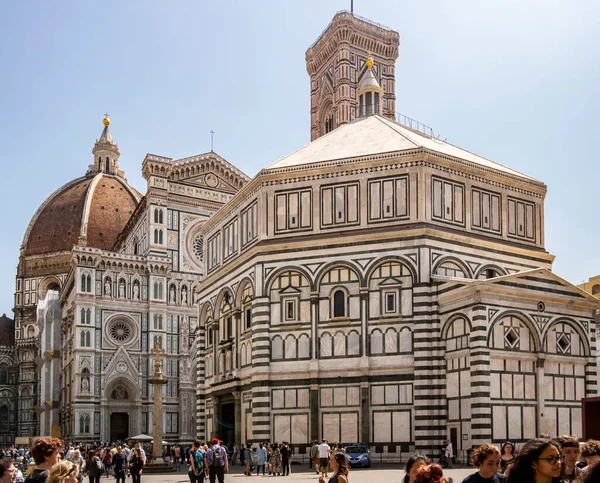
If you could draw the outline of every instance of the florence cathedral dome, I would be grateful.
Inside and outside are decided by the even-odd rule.
[[[103,133],[93,148],[94,163],[89,166],[86,176],[78,178],[64,185],[49,196],[35,213],[25,234],[22,246],[22,255],[27,256],[66,251],[70,251],[74,244],[104,249],[111,249],[141,199],[141,194],[128,184],[118,165],[118,147],[114,142],[108,128],[109,120],[105,116]]]

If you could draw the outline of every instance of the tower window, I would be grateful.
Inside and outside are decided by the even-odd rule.
[[[109,173],[110,171],[110,164],[109,157],[106,157],[106,173]]]

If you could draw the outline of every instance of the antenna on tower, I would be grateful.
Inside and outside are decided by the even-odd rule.
[[[353,4],[354,4],[353,0],[351,0],[351,13],[353,13]]]
[[[210,131],[211,137],[211,152],[214,152],[214,130],[212,130]]]

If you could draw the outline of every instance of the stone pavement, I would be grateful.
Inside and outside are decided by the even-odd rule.
[[[226,475],[224,483],[318,483],[318,475],[304,467],[293,465],[291,476],[258,476],[254,474],[250,477],[244,476],[242,466],[236,466],[232,468],[232,472]],[[369,469],[357,468],[353,469],[350,474],[349,483],[400,483],[405,474],[403,465],[374,465]],[[190,483],[186,472],[165,474],[143,475],[141,483]],[[474,468],[463,467],[444,471],[445,476],[453,478],[454,483],[461,483],[466,476],[475,472]],[[115,479],[102,477],[101,482],[113,483]],[[125,483],[131,483],[131,479],[127,479]]]

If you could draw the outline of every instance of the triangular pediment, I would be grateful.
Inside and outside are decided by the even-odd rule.
[[[250,177],[218,155],[213,152],[211,152],[172,161],[171,176],[171,182],[180,183],[215,190],[235,193],[250,180]]]
[[[123,346],[120,346],[115,353],[105,369],[105,378],[107,384],[114,379],[121,378],[126,378],[136,383],[138,378],[139,372],[135,364]]]
[[[295,287],[293,287],[290,285],[280,290],[279,294],[285,294],[283,295],[287,294],[287,295],[291,294],[295,295],[301,292],[301,290]]]
[[[398,279],[394,277],[390,277],[390,278],[385,279],[381,282],[379,284],[380,287],[388,287],[401,286],[402,284],[401,280]]]

